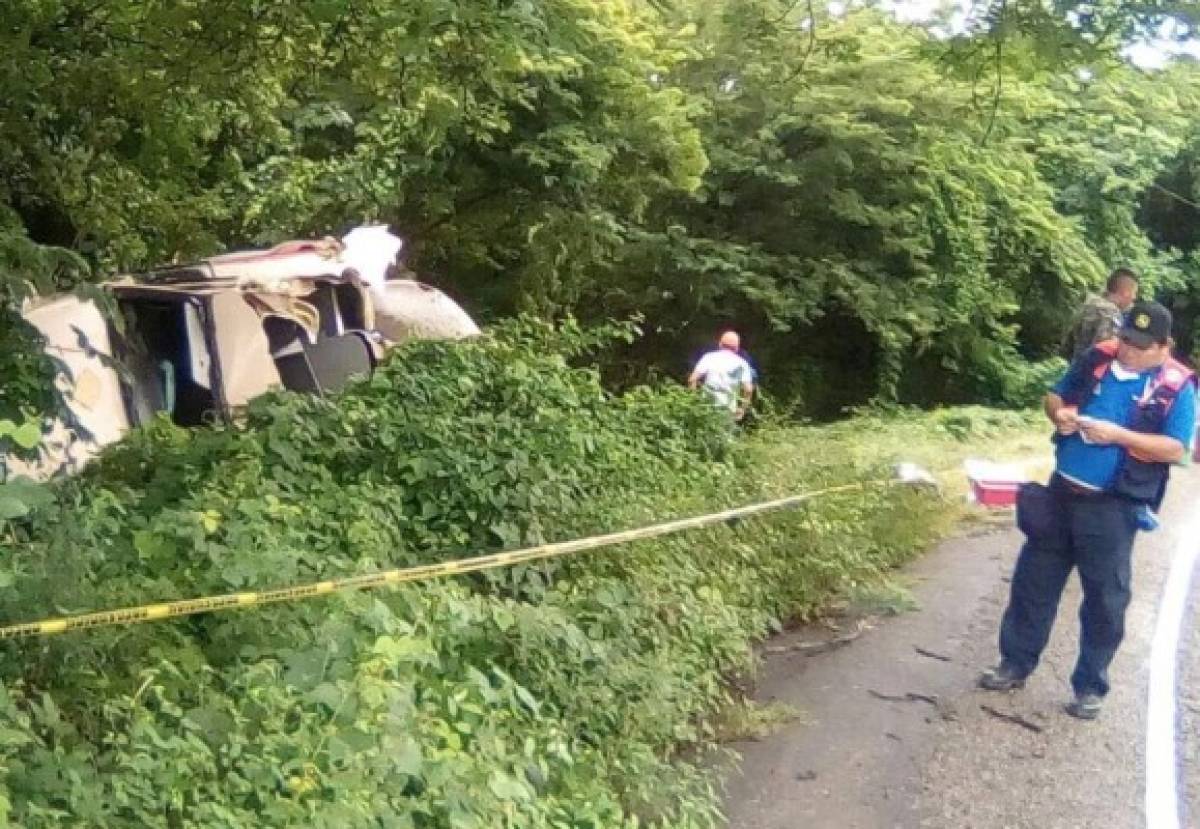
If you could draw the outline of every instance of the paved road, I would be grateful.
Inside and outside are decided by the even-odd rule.
[[[1083,723],[1066,716],[1060,708],[1070,697],[1068,679],[1076,652],[1078,587],[1072,579],[1045,660],[1024,691],[996,695],[973,688],[980,669],[995,662],[995,637],[1020,536],[1012,528],[979,533],[946,543],[908,569],[922,609],[881,623],[847,647],[818,657],[786,652],[769,656],[758,679],[758,699],[794,705],[803,716],[764,740],[735,746],[744,754],[741,770],[728,775],[726,809],[732,829],[875,829],[1130,828],[1145,826],[1145,750],[1150,654],[1159,604],[1174,553],[1200,541],[1200,533],[1185,537],[1200,498],[1200,470],[1189,470],[1175,478],[1162,529],[1140,537],[1135,553],[1134,602],[1128,615],[1127,638],[1110,672],[1115,685],[1099,722]],[[1183,800],[1193,805],[1182,826],[1200,826],[1200,575],[1193,582],[1179,653],[1179,786]],[[811,639],[811,630],[773,640],[774,650],[794,639]],[[921,655],[917,647],[943,658]]]

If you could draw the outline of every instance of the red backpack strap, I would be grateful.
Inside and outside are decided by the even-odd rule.
[[[1156,386],[1178,393],[1188,383],[1197,384],[1197,378],[1194,372],[1184,364],[1172,358],[1168,358],[1162,366],[1156,379]]]
[[[1169,357],[1155,375],[1143,398],[1139,402],[1132,427],[1136,431],[1148,433],[1160,433],[1173,406],[1181,390],[1197,382],[1196,375],[1185,365]],[[1133,450],[1129,450],[1129,456],[1145,463],[1154,463]]]
[[[1197,381],[1196,375],[1185,365],[1172,358],[1168,358],[1159,371],[1155,378],[1154,383],[1153,397],[1162,403],[1162,409],[1164,414],[1169,411],[1181,390],[1189,384],[1195,385]]]
[[[1093,347],[1095,352],[1099,352],[1094,359],[1092,370],[1093,379],[1099,380],[1103,378],[1119,351],[1119,340],[1114,338],[1099,342]]]

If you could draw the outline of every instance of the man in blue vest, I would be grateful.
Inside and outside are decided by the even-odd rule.
[[[1021,687],[1036,666],[1047,642],[1064,586],[1072,570],[1078,567],[1083,593],[1079,655],[1071,680],[1075,695],[1066,712],[1081,719],[1095,719],[1109,687],[1107,669],[1124,635],[1124,617],[1130,599],[1131,553],[1140,518],[1162,502],[1171,465],[1183,461],[1195,430],[1196,378],[1190,370],[1170,357],[1171,313],[1159,303],[1145,302],[1132,306],[1116,339],[1097,344],[1077,360],[1044,399],[1045,412],[1056,428],[1056,468],[1048,487],[1024,486],[1018,502],[1018,522],[1027,537],[1014,571],[1009,602],[1000,627],[1000,665],[981,676],[980,687],[1003,692]]]

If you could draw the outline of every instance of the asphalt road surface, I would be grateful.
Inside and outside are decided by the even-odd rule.
[[[773,639],[756,685],[758,700],[793,705],[801,715],[764,740],[735,745],[744,759],[727,777],[725,807],[731,829],[909,829],[981,829],[1200,828],[1200,573],[1188,584],[1189,566],[1200,546],[1200,468],[1176,473],[1160,530],[1140,535],[1134,554],[1134,598],[1128,614],[1126,639],[1109,673],[1114,687],[1097,722],[1080,722],[1063,713],[1077,645],[1079,590],[1073,575],[1044,660],[1023,691],[998,694],[975,689],[978,673],[996,662],[996,636],[1021,535],[1013,528],[978,531],[945,543],[906,570],[921,609],[882,621],[844,648],[814,656],[786,649],[790,642],[812,640],[814,631],[800,631]]]

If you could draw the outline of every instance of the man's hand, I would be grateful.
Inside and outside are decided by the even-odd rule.
[[[752,383],[748,382],[743,382],[741,389],[741,398],[734,414],[735,421],[741,422],[750,408],[753,396],[754,387]]]
[[[1076,418],[1077,427],[1081,432],[1084,439],[1092,444],[1103,445],[1110,445],[1115,444],[1124,445],[1128,444],[1128,430],[1109,421],[1087,418],[1082,421]]]
[[[1074,434],[1080,430],[1080,424],[1078,418],[1078,412],[1076,408],[1068,406],[1062,406],[1056,410],[1052,416],[1052,420],[1059,434],[1066,436]]]
[[[1059,434],[1064,436],[1074,434],[1078,431],[1078,407],[1067,404],[1059,395],[1050,391],[1045,397],[1043,403],[1044,412],[1048,418],[1054,425]]]

